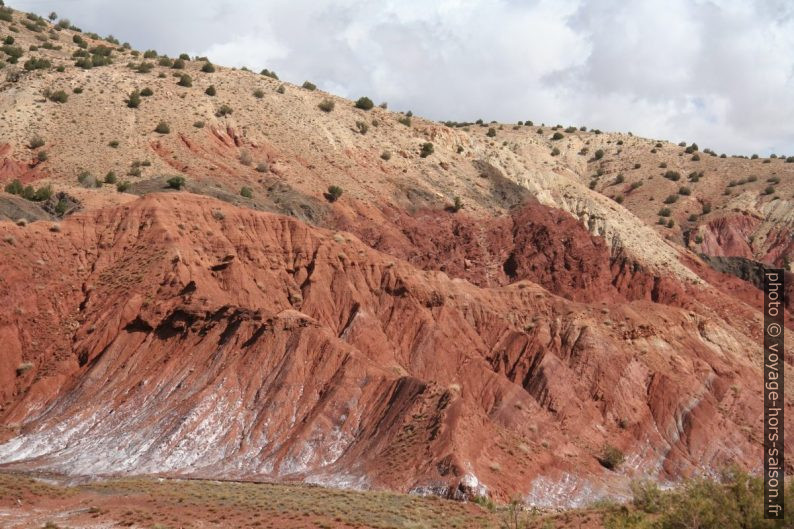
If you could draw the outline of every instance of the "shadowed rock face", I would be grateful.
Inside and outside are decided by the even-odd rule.
[[[757,470],[761,385],[755,310],[737,296],[709,285],[668,283],[611,254],[566,214],[531,203],[480,233],[463,217],[405,216],[399,224],[410,241],[413,220],[438,229],[412,246],[390,246],[393,256],[365,244],[349,233],[323,230],[286,217],[240,209],[206,197],[173,193],[146,196],[124,206],[73,215],[54,233],[42,221],[26,227],[0,225],[15,242],[0,245],[0,340],[4,345],[0,371],[6,443],[0,446],[0,461],[13,467],[46,468],[70,473],[155,472],[209,476],[297,479],[336,485],[430,491],[457,496],[487,492],[501,498],[554,492],[557,504],[572,504],[622,490],[628,477],[643,472],[666,480],[717,469],[732,461]],[[606,442],[622,448],[628,460],[618,473],[604,470],[596,460]],[[466,270],[466,259],[492,262],[491,275]],[[448,234],[465,244],[442,246]],[[34,366],[20,375],[16,368],[25,361]],[[728,277],[701,273],[707,282]],[[436,244],[436,254],[418,244]]]

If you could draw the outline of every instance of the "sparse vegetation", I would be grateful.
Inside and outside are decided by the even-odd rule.
[[[555,132],[550,139],[554,141],[563,139],[565,135],[559,132]]]
[[[166,134],[170,133],[170,126],[164,121],[160,121],[157,125],[154,130],[158,133],[161,134]]]
[[[602,466],[611,470],[616,470],[623,462],[625,458],[623,452],[617,448],[609,444],[608,444],[603,448],[602,453],[598,459]]]
[[[323,111],[328,113],[329,112],[333,111],[335,104],[333,100],[329,99],[325,99],[318,104],[318,108]]]
[[[599,160],[602,159],[605,153],[604,152],[602,149],[599,149],[595,151],[594,156],[595,160]]]
[[[45,140],[36,134],[35,136],[33,136],[29,142],[29,148],[32,149],[36,149],[41,147],[45,145]]]
[[[192,79],[189,75],[185,74],[181,74],[179,80],[177,84],[180,86],[185,87],[192,87]]]
[[[7,193],[17,195],[27,200],[39,202],[47,200],[52,196],[53,192],[52,188],[49,184],[35,189],[32,185],[23,186],[19,179],[15,179],[3,188]]]
[[[24,69],[30,71],[44,69],[49,69],[51,66],[51,62],[44,58],[32,58],[28,60],[24,63]]]
[[[426,142],[422,144],[420,152],[420,156],[421,158],[425,158],[429,156],[434,153],[434,148],[433,144],[429,142]]]
[[[185,178],[181,176],[173,176],[166,181],[168,187],[173,189],[180,190],[185,186],[186,182]]]
[[[62,104],[67,102],[69,97],[67,93],[62,90],[57,90],[57,91],[50,93],[47,97],[50,101]]]
[[[391,159],[391,155],[392,156],[390,151],[383,151],[380,156],[384,161],[388,161]]]
[[[264,91],[261,89],[255,89],[253,92],[254,97],[258,99],[262,99],[264,96]]]
[[[246,198],[251,199],[253,196],[253,192],[251,188],[243,186],[240,191],[240,195]]]
[[[366,111],[371,110],[374,106],[374,104],[370,98],[365,96],[359,98],[355,103],[355,107]]]
[[[307,89],[305,90],[313,91],[317,88],[315,84],[310,82],[311,81],[304,81],[303,85],[302,83],[302,88]]]
[[[343,191],[341,187],[334,185],[328,187],[326,195],[327,199],[331,202],[334,202],[339,199],[342,195]]]
[[[153,90],[147,86],[140,91],[140,95],[144,97],[149,97],[153,95]]]
[[[675,203],[678,199],[678,195],[669,195],[663,200],[664,204],[670,204]]]
[[[209,96],[215,96],[217,92],[215,87],[214,85],[210,85],[205,91],[205,94]]]
[[[129,95],[125,101],[127,105],[127,107],[132,108],[138,108],[141,102],[141,93],[137,90],[133,90]]]
[[[219,117],[224,117],[233,113],[233,109],[227,104],[222,104],[216,112],[216,116]]]

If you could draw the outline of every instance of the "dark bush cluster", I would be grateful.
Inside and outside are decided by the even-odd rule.
[[[19,180],[17,178],[5,186],[5,192],[16,195],[18,195],[25,199],[38,202],[47,200],[52,196],[53,192],[52,188],[48,185],[37,188],[37,189],[30,185],[23,186]]]

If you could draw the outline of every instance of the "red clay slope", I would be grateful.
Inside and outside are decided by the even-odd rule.
[[[163,472],[210,476],[297,479],[340,485],[431,491],[452,495],[488,493],[503,499],[519,494],[537,503],[576,504],[621,488],[629,477],[644,473],[664,479],[714,470],[733,462],[758,470],[761,394],[756,314],[752,307],[709,286],[683,285],[650,276],[632,290],[627,273],[643,275],[637,267],[611,259],[598,239],[588,239],[557,212],[532,204],[505,222],[504,231],[518,257],[489,288],[427,270],[367,246],[348,233],[312,228],[294,219],[242,209],[194,194],[153,194],[123,206],[74,215],[52,232],[43,221],[24,227],[0,223],[0,319],[2,415],[9,441],[0,446],[0,461],[14,466],[46,468],[70,473]],[[596,460],[607,442],[624,450],[628,460],[617,472],[606,470]],[[559,246],[550,218],[566,227],[571,239]],[[522,277],[560,288],[566,299]],[[450,268],[466,267],[463,255],[447,261]],[[605,292],[605,300],[593,301],[596,290]]]

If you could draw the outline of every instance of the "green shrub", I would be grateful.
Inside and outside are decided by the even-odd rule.
[[[16,195],[21,195],[23,191],[24,187],[18,179],[14,179],[14,180],[5,186],[4,190],[8,193]]]
[[[673,228],[675,224],[673,219],[672,218],[668,220],[667,225],[668,228]]]
[[[117,148],[119,145],[119,141],[117,140],[112,140],[107,144],[112,148]]]
[[[663,203],[667,204],[671,204],[674,203],[678,200],[678,195],[667,195],[669,196],[664,199]]]
[[[141,102],[141,93],[137,90],[133,90],[125,101],[128,108],[138,108]]]
[[[46,151],[42,150],[37,153],[37,158],[38,162],[43,162],[47,161],[48,157]]]
[[[391,155],[392,156],[390,151],[383,151],[380,156],[384,161],[388,161],[391,159]]]
[[[663,176],[667,179],[672,181],[676,181],[680,180],[681,176],[679,172],[670,170],[669,170],[665,172]]]
[[[42,58],[31,58],[24,63],[25,70],[30,71],[42,69],[48,69],[52,66],[49,60]]]
[[[457,212],[463,208],[464,206],[462,199],[459,196],[455,196],[454,199],[453,204],[450,209],[454,212]]]
[[[216,116],[218,117],[222,117],[233,114],[233,109],[228,105],[226,104],[222,104],[216,112]]]
[[[261,173],[265,173],[269,171],[269,166],[270,165],[265,162],[259,162],[256,167],[256,171]]]
[[[32,149],[36,149],[45,145],[45,140],[39,136],[35,134],[31,139],[29,143],[29,147]]]
[[[363,121],[356,121],[356,129],[361,135],[366,134],[369,128],[369,126]]]
[[[184,69],[185,67],[185,61],[181,59],[177,59],[175,60],[174,60],[171,66],[171,68],[176,69]]]
[[[193,123],[193,126],[196,128],[203,128],[205,125],[206,124],[202,121],[197,121]]]
[[[160,121],[157,125],[154,130],[158,133],[161,134],[166,134],[170,133],[170,126],[164,121]]]
[[[487,130],[486,136],[491,137],[495,137],[497,133],[495,128],[491,127]]]
[[[121,181],[123,182],[119,182],[116,186],[117,191],[120,192],[124,192],[128,190],[131,184],[127,181]]]
[[[50,94],[48,98],[51,101],[59,103],[66,103],[68,99],[68,95],[64,90],[59,90]]]
[[[180,190],[184,186],[186,182],[184,177],[180,176],[175,176],[168,179],[167,182],[168,187],[173,189]]]
[[[178,58],[184,61],[190,61],[190,56],[186,53],[181,53]]]
[[[558,156],[561,152],[559,148],[555,147],[554,147],[551,152],[551,156]]]
[[[275,72],[267,69],[263,69],[260,73],[261,75],[272,78],[273,79],[278,80],[279,78]]]
[[[343,191],[341,187],[334,185],[330,185],[328,189],[326,196],[330,202],[334,202],[339,199],[343,195]]]
[[[83,93],[83,88],[81,87],[76,87],[73,89],[73,93],[78,95]]]
[[[243,186],[240,191],[240,195],[244,197],[249,199],[253,197],[253,192],[251,188]]]
[[[202,72],[207,73],[214,73],[216,70],[213,64],[208,61],[203,64],[203,65],[201,69]]]
[[[693,213],[689,215],[688,220],[689,222],[693,222],[697,221],[698,217],[698,215]]]
[[[366,111],[371,110],[374,106],[374,104],[370,98],[365,96],[359,98],[355,103],[355,107]]]
[[[421,158],[425,158],[430,155],[434,153],[434,148],[433,144],[429,142],[424,142],[421,147],[420,156]]]
[[[694,154],[691,158],[692,161],[700,161],[701,158],[700,157],[698,154]]]
[[[286,85],[282,84],[277,88],[276,92],[280,94],[284,94],[285,92],[285,86]]]
[[[709,203],[704,203],[702,206],[702,214],[705,215],[711,212],[711,204]]]
[[[699,235],[696,235],[694,238],[694,242],[698,244],[701,244],[703,241],[703,237]]]
[[[185,74],[181,74],[180,79],[177,84],[180,86],[185,87],[192,87],[192,79],[189,75]]]
[[[678,193],[680,195],[682,195],[687,196],[691,194],[691,190],[687,187],[683,186],[679,188]]]
[[[146,97],[152,96],[153,94],[153,90],[147,86],[140,91],[140,95]]]
[[[661,217],[669,217],[671,214],[671,209],[666,207],[659,210],[658,215]]]
[[[775,188],[771,186],[769,186],[765,188],[763,192],[764,195],[770,195],[774,193],[775,192]]]
[[[205,90],[205,94],[209,96],[215,96],[217,92],[215,87],[213,86],[215,85],[211,85]]]
[[[145,59],[150,59],[157,58],[158,54],[156,51],[157,50],[153,50],[149,49],[151,50],[146,50],[143,55],[144,60]]]
[[[306,89],[307,90],[312,91],[316,90],[316,85],[312,83],[309,81],[304,81],[302,88]]]
[[[110,171],[105,175],[104,179],[104,183],[109,184],[114,184],[117,182],[117,178],[115,173],[114,171]]]
[[[604,155],[604,151],[602,149],[598,149],[596,152],[595,150],[594,157],[597,161],[598,160],[602,159]]]
[[[7,55],[7,59],[10,64],[17,64],[18,60],[24,53],[21,48],[7,45],[0,47],[0,51],[2,51]]]
[[[614,182],[616,185],[619,184],[623,183],[625,180],[625,178],[623,174],[622,173],[617,175]]]
[[[261,89],[255,89],[253,93],[254,97],[260,99],[264,97],[264,91]]]
[[[554,141],[559,140],[564,138],[564,134],[563,134],[559,132],[555,132],[552,137],[551,139]]]
[[[617,469],[623,462],[625,458],[623,452],[617,448],[607,443],[603,448],[601,456],[598,458],[601,465],[608,469],[613,470]]]
[[[326,112],[330,112],[334,109],[335,105],[334,101],[330,99],[325,99],[319,103],[318,106],[322,111]]]
[[[136,69],[137,73],[149,73],[154,67],[155,66],[151,63],[147,62],[141,62],[137,67]]]

